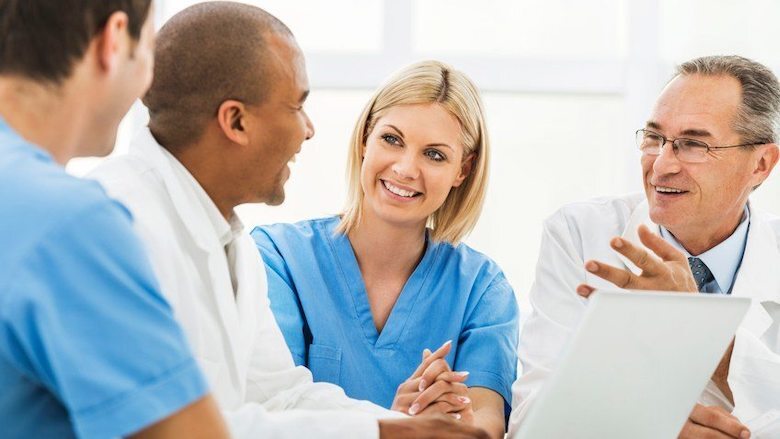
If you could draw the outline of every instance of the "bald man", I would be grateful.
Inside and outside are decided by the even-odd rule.
[[[171,19],[159,32],[156,52],[155,79],[144,100],[150,111],[150,126],[133,139],[129,154],[105,164],[94,173],[112,195],[126,204],[136,216],[136,228],[148,248],[154,268],[225,415],[233,434],[240,437],[427,437],[483,437],[485,433],[447,418],[410,418],[363,401],[348,399],[341,388],[327,383],[313,383],[310,371],[296,366],[270,310],[263,263],[233,208],[244,203],[280,204],[284,199],[284,184],[290,175],[287,164],[300,149],[303,141],[314,136],[314,128],[303,108],[309,89],[303,56],[287,26],[259,8],[231,2],[207,2],[188,8]]]

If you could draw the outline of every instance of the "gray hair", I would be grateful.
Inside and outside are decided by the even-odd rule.
[[[676,68],[676,76],[698,74],[708,76],[716,76],[725,75],[733,77],[740,82],[742,90],[742,101],[734,122],[734,129],[740,135],[743,142],[770,143],[776,143],[780,137],[780,84],[771,70],[762,64],[743,57],[731,55],[732,56],[709,56],[692,59],[681,64]]]

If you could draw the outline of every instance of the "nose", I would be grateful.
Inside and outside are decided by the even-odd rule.
[[[315,129],[311,120],[308,115],[309,114],[304,113],[305,121],[305,140],[309,140],[313,137],[315,133]]]
[[[409,148],[402,153],[392,165],[391,168],[394,174],[398,176],[399,179],[406,180],[412,180],[418,178],[420,172],[419,169],[414,152]]]
[[[662,145],[660,154],[655,159],[653,165],[653,170],[655,175],[662,175],[675,174],[680,172],[681,164],[676,155],[672,143],[668,141],[663,145]]]

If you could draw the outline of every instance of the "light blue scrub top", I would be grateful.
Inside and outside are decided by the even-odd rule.
[[[423,348],[435,349],[448,340],[453,340],[453,348],[447,359],[453,370],[470,372],[466,385],[484,387],[494,390],[504,398],[506,409],[511,401],[511,386],[516,377],[518,325],[518,309],[514,293],[500,269],[492,260],[463,244],[454,247],[446,243],[427,241],[425,253],[403,289],[381,333],[375,327],[360,270],[348,238],[342,234],[335,234],[338,216],[290,224],[279,224],[256,228],[252,233],[266,264],[271,307],[297,364],[307,366],[316,380],[330,382],[341,386],[349,397],[368,400],[387,408],[391,406],[398,386],[412,374],[421,362]]]
[[[206,394],[207,388],[167,302],[163,298],[138,240],[133,233],[130,214],[122,205],[109,199],[97,183],[71,177],[43,150],[22,140],[0,119],[0,438],[105,438],[125,436],[161,420]]]

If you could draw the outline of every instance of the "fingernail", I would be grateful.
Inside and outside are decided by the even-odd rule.
[[[413,416],[414,415],[419,411],[419,405],[420,404],[416,403],[409,408],[408,413]]]
[[[469,372],[467,371],[458,371],[456,372],[455,372],[458,376],[465,377],[469,375]]]
[[[426,383],[424,379],[421,379],[419,383],[418,390],[421,391],[425,390],[426,386]]]
[[[471,400],[467,397],[459,396],[458,399],[461,402],[465,404],[467,404],[471,402]]]
[[[443,346],[452,344],[452,340],[449,340],[447,341],[443,344]]]
[[[623,245],[623,243],[622,239],[619,238],[615,238],[612,243],[615,248],[621,248]]]
[[[743,439],[749,439],[751,435],[749,430],[742,430],[742,431],[740,434],[740,438]]]
[[[598,265],[594,262],[592,261],[588,261],[585,265],[586,270],[591,271],[589,272],[594,272],[598,269]]]
[[[427,348],[425,348],[423,352],[423,354],[427,356],[431,354],[432,352]]]
[[[461,419],[461,415],[458,413],[452,413],[450,414],[454,419],[459,420]]]

